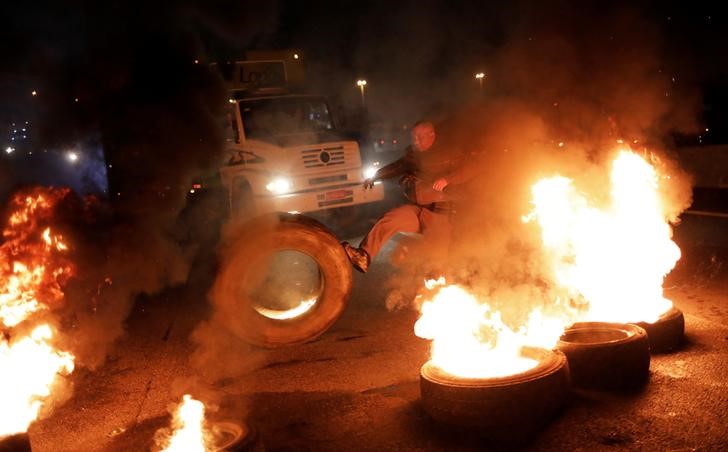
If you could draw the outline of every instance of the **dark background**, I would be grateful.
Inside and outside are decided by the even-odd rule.
[[[441,119],[477,102],[515,93],[534,99],[545,93],[567,94],[563,88],[569,76],[583,85],[593,71],[609,71],[609,60],[615,57],[651,62],[641,70],[671,80],[673,111],[682,109],[682,119],[668,122],[659,132],[676,138],[677,144],[726,142],[726,63],[723,46],[726,41],[726,18],[709,2],[548,2],[338,1],[191,2],[113,2],[66,1],[2,4],[0,91],[0,144],[24,151],[2,156],[3,186],[13,186],[12,179],[52,183],[69,182],[79,191],[105,190],[103,160],[124,176],[112,190],[139,192],[143,197],[187,186],[188,179],[201,172],[209,172],[218,162],[221,143],[216,123],[225,94],[218,80],[209,72],[207,63],[241,59],[247,49],[300,49],[306,67],[309,90],[332,96],[342,127],[355,131],[363,127],[357,78],[366,78],[367,120],[378,124],[407,125],[420,118]],[[70,167],[62,158],[39,158],[38,153],[63,153],[80,149],[84,159]],[[22,142],[10,141],[14,129],[28,121],[29,134]],[[630,68],[623,65],[615,67],[615,77],[630,85]],[[518,81],[518,71],[528,74],[534,64],[536,80]],[[482,92],[473,75],[481,70],[487,74]],[[526,41],[542,45],[538,51],[524,51]],[[563,48],[577,53],[573,59]],[[550,79],[553,72],[562,80]]]

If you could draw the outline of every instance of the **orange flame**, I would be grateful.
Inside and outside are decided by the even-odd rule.
[[[494,378],[524,372],[536,366],[538,362],[521,354],[521,350],[525,345],[552,349],[566,326],[566,321],[559,318],[546,316],[539,310],[532,310],[527,324],[513,330],[503,322],[500,312],[493,309],[489,303],[481,300],[461,286],[447,285],[444,278],[426,281],[427,288],[435,292],[421,304],[421,315],[415,325],[415,334],[419,337],[432,340],[431,360],[434,365],[449,374],[464,378]]]
[[[666,207],[660,197],[657,170],[641,157],[631,151],[620,151],[613,162],[611,172],[610,202],[606,208],[598,208],[590,204],[590,198],[577,190],[572,180],[561,176],[542,179],[532,187],[534,209],[525,221],[536,220],[541,227],[543,245],[548,254],[555,281],[560,286],[566,288],[574,299],[583,299],[588,305],[584,320],[620,322],[654,322],[673,305],[663,295],[662,284],[665,276],[671,271],[680,257],[680,250],[671,239],[672,231],[666,217]]]
[[[26,431],[28,427],[37,417],[45,399],[51,395],[52,389],[58,382],[58,374],[70,374],[74,369],[74,357],[69,353],[55,350],[49,343],[53,335],[49,325],[44,324],[37,327],[28,335],[10,343],[4,339],[0,341],[0,375],[0,402],[4,408],[0,412],[0,437]]]
[[[155,440],[156,444],[160,451],[169,452],[204,452],[209,450],[210,441],[210,435],[207,430],[205,424],[205,405],[200,401],[193,399],[190,394],[185,394],[182,401],[173,414],[172,424],[171,429],[162,429],[157,432]]]
[[[74,271],[74,266],[61,255],[68,247],[61,236],[53,233],[50,227],[43,227],[42,223],[51,219],[55,205],[69,192],[65,189],[36,189],[28,193],[16,195],[11,202],[14,209],[9,215],[8,223],[3,231],[3,241],[0,245],[0,370],[0,404],[3,408],[0,417],[0,437],[25,431],[38,416],[60,380],[59,376],[68,374],[74,370],[74,357],[69,353],[55,349],[51,342],[55,334],[49,323],[32,323],[37,320],[37,313],[49,310],[61,304],[64,299],[63,287]]]
[[[68,190],[49,189],[39,189],[28,195],[17,195],[11,202],[17,208],[10,215],[8,225],[3,231],[4,242],[0,246],[0,321],[2,325],[9,328],[14,327],[34,313],[44,309],[55,307],[62,303],[64,296],[62,287],[73,274],[74,268],[60,253],[68,249],[61,235],[53,234],[49,227],[42,228],[41,221],[50,217],[57,202],[68,193]]]

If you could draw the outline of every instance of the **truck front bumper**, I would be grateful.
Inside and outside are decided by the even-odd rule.
[[[361,183],[306,191],[273,196],[255,196],[255,205],[257,213],[265,213],[278,211],[300,213],[317,211],[334,208],[365,204],[384,200],[384,192],[382,182],[377,182],[372,189],[364,189]]]

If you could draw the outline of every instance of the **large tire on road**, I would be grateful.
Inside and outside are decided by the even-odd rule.
[[[569,390],[569,371],[566,358],[562,353],[535,348],[527,348],[523,355],[538,359],[539,365],[525,372],[505,377],[476,379],[455,377],[444,372],[429,361],[422,366],[420,382],[422,403],[425,410],[436,421],[446,424],[474,429],[498,443],[508,442],[539,431],[565,404]]]
[[[635,390],[645,385],[649,377],[650,353],[647,333],[637,325],[600,322],[584,322],[575,324],[564,332],[556,348],[565,354],[568,360],[573,386],[579,389],[618,390]]]
[[[680,348],[684,340],[684,317],[682,312],[673,306],[672,308],[662,315],[656,322],[652,323],[641,322],[636,324],[643,328],[647,332],[651,353],[666,353]]]
[[[352,290],[352,268],[347,256],[337,238],[325,227],[317,221],[300,215],[282,214],[272,214],[259,217],[243,225],[238,235],[226,252],[219,273],[212,290],[212,300],[217,308],[216,317],[236,335],[253,344],[266,347],[274,347],[310,341],[326,331],[342,314]],[[272,318],[256,305],[260,302],[249,292],[262,268],[274,254],[285,251],[295,251],[306,255],[316,262],[320,276],[321,288],[312,306],[301,314],[286,318]]]

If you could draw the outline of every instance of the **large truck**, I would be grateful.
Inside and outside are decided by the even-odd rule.
[[[226,127],[228,134],[226,142],[227,162],[220,170],[223,186],[228,196],[230,212],[233,217],[249,217],[270,212],[306,213],[364,205],[382,200],[384,196],[383,188],[379,183],[372,189],[364,189],[362,182],[373,169],[364,167],[358,143],[342,136],[338,131],[330,108],[324,96],[302,93],[303,79],[302,55],[294,51],[249,52],[244,60],[221,66],[219,70],[228,84],[230,95]]]

